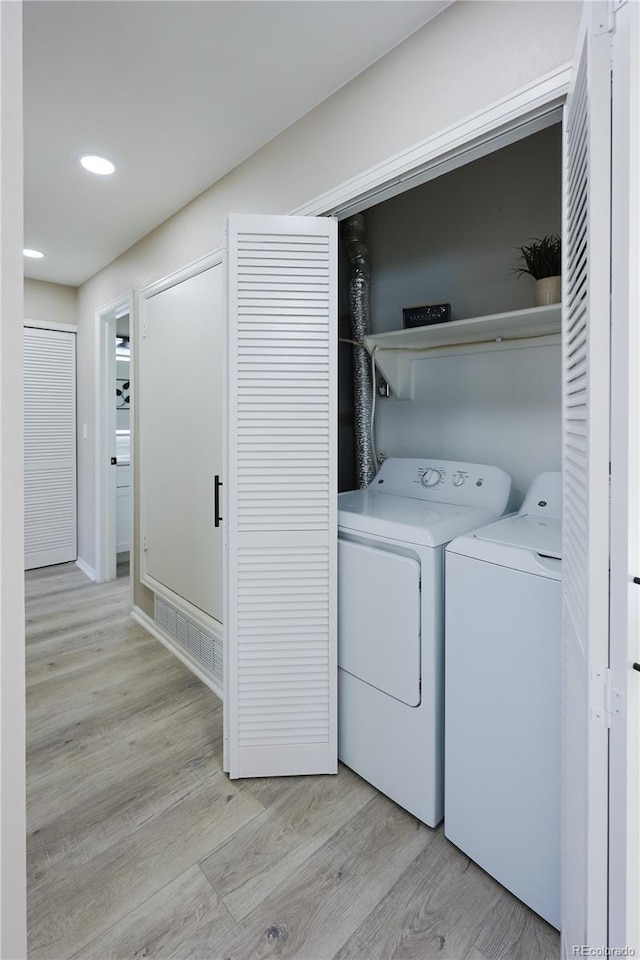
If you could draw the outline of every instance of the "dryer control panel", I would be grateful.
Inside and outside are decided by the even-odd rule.
[[[500,516],[506,508],[511,486],[511,478],[504,470],[495,466],[453,461],[431,459],[427,460],[411,458],[388,458],[368,488],[376,492],[436,502],[484,508]]]

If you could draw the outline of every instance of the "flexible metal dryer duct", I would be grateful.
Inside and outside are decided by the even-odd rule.
[[[365,347],[359,345],[370,331],[370,308],[369,299],[370,277],[370,256],[364,240],[364,218],[360,213],[343,221],[342,232],[351,266],[351,273],[349,281],[349,302],[352,338],[354,342],[353,351],[354,415],[356,483],[359,488],[365,488],[376,474],[376,465],[370,437],[372,401],[372,374],[369,356]]]

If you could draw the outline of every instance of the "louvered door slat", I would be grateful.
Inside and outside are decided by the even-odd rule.
[[[77,558],[76,527],[76,396],[75,333],[25,327],[24,336],[24,485],[25,507],[25,569],[72,561]]]
[[[328,219],[234,216],[229,221],[229,299],[226,512],[227,541],[225,631],[225,765],[232,777],[336,772],[337,766],[336,709],[336,339],[336,224]]]
[[[597,4],[588,5],[574,81],[567,105],[565,138],[565,234],[563,350],[563,595],[564,710],[562,919],[565,957],[570,954],[572,944],[606,943],[606,880],[608,737],[604,721],[597,722],[598,697],[603,697],[604,673],[608,660],[608,581],[609,529],[608,524],[610,276],[610,176],[608,143],[610,139],[610,68],[608,35],[598,27],[605,6]],[[593,36],[587,28],[590,17],[597,27]]]

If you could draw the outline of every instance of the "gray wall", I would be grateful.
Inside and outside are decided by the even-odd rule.
[[[75,325],[77,321],[77,289],[71,286],[30,279],[24,279],[24,319],[50,323],[58,323]]]
[[[458,319],[533,306],[533,280],[512,273],[517,246],[529,238],[561,229],[561,130],[557,125],[366,211],[367,241],[372,257],[372,326],[378,332],[402,327],[402,306],[447,301],[452,304],[452,317]],[[515,480],[511,507],[518,506],[530,481],[539,471],[560,469],[561,370],[559,345],[534,348],[461,354],[421,360],[414,363],[415,399],[411,401],[381,400],[376,418],[378,448],[392,456],[431,456],[494,463],[506,469]]]
[[[561,128],[558,124],[365,211],[367,241],[372,261],[371,307],[374,332],[402,328],[402,307],[433,302],[451,302],[453,320],[530,307],[534,305],[533,280],[513,273],[518,246],[535,236],[561,231]]]

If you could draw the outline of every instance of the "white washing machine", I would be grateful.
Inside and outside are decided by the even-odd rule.
[[[445,836],[498,881],[555,927],[560,928],[561,735],[561,474],[545,472],[534,481],[519,513],[452,541],[446,552],[445,735]]]
[[[439,460],[387,459],[367,490],[338,495],[338,652],[339,678],[338,749],[340,760],[382,792],[431,827],[437,825],[443,816],[443,736],[444,546],[450,539],[502,515],[512,486],[509,475],[497,467]]]

